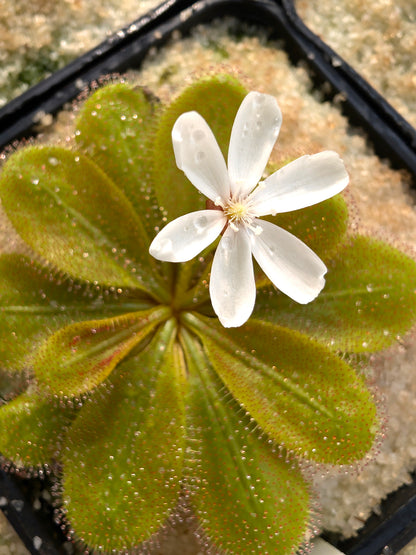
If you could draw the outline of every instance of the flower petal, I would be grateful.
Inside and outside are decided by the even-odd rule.
[[[342,191],[348,185],[349,177],[343,162],[337,153],[330,151],[324,151],[317,154],[302,156],[271,175],[250,195],[257,216],[287,212],[313,205],[332,197]]]
[[[224,213],[220,210],[203,210],[190,213],[175,219],[163,228],[154,239],[151,244],[149,250],[150,254],[156,259],[169,262],[184,262],[190,260],[215,240],[221,232],[227,221]]]
[[[254,307],[256,292],[253,265],[251,256],[250,241],[248,236],[243,228],[236,232],[228,226],[217,248],[212,265],[210,283],[210,294],[213,307],[223,327],[238,327],[245,323],[250,316]]]
[[[220,197],[227,200],[230,195],[229,179],[224,157],[210,128],[201,115],[193,111],[182,114],[176,121],[172,130],[172,141],[177,165],[197,189],[213,201]]]
[[[252,253],[264,272],[277,288],[297,302],[303,304],[309,303],[318,295],[325,285],[324,276],[327,270],[326,266],[316,254],[303,242],[287,231],[267,221],[255,219],[254,224],[262,228],[263,232],[257,235],[250,231]]]
[[[254,92],[250,92],[243,101],[237,113],[233,126],[230,141],[228,157],[228,167],[231,184],[231,191],[234,197],[247,194],[257,185],[261,177],[279,133],[282,121],[282,114],[275,98],[269,95]]]

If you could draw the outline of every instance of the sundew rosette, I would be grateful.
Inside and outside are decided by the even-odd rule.
[[[172,132],[173,146],[177,165],[199,191],[209,199],[214,209],[194,212],[180,217],[167,225],[152,242],[150,253],[159,260],[171,262],[186,262],[205,249],[225,230],[213,260],[210,281],[210,294],[213,308],[224,327],[237,327],[245,323],[253,311],[256,294],[256,286],[251,256],[253,256],[272,283],[280,290],[299,303],[308,304],[320,293],[325,283],[326,266],[310,248],[286,230],[259,218],[300,209],[319,203],[341,192],[348,185],[349,178],[343,163],[336,153],[329,151],[299,158],[260,182],[266,165],[280,130],[282,119],[280,108],[272,96],[250,91],[241,104],[232,127],[228,156],[228,170],[220,149],[211,130],[203,118],[196,112],[183,113],[175,123]]]
[[[258,186],[277,135],[280,117],[276,101],[267,95],[249,94],[239,82],[225,74],[195,82],[164,108],[142,89],[122,83],[105,86],[91,95],[78,112],[72,145],[28,145],[7,156],[0,175],[0,197],[8,218],[26,245],[25,252],[0,256],[0,360],[10,386],[0,407],[0,448],[5,464],[28,472],[46,468],[57,473],[61,514],[76,542],[102,553],[144,552],[158,541],[159,533],[187,507],[198,521],[197,533],[225,552],[243,555],[254,551],[284,555],[296,552],[311,524],[311,488],[302,471],[303,464],[351,464],[368,456],[380,427],[375,403],[361,372],[367,354],[388,346],[414,323],[415,315],[415,264],[409,257],[386,244],[348,231],[348,208],[340,192],[348,179],[340,158],[330,151],[294,160],[280,170],[265,168],[269,176]],[[187,253],[183,263],[159,262],[148,252],[153,239],[162,236],[177,218],[203,211],[202,233],[188,244],[176,231],[159,250]],[[222,297],[229,270],[237,281],[230,297],[237,298],[236,309]],[[277,271],[267,246],[271,236],[285,266]],[[247,124],[253,137],[243,147],[231,137]],[[193,126],[206,148],[192,151],[188,131]],[[299,245],[302,267],[293,272],[293,244]],[[209,153],[208,163],[192,167],[192,154]],[[262,114],[258,131],[249,112],[255,106]],[[229,143],[228,170],[224,163]],[[352,364],[360,359],[359,372]]]

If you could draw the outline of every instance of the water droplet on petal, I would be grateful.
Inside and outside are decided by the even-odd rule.
[[[197,151],[195,155],[195,161],[196,163],[200,163],[205,157],[205,153],[202,151]]]
[[[202,130],[198,129],[199,130],[195,130],[192,134],[192,139],[196,142],[198,142],[204,139],[205,138],[205,134]]]
[[[197,232],[199,234],[205,230],[207,223],[207,218],[204,216],[199,216],[194,223],[195,228]]]

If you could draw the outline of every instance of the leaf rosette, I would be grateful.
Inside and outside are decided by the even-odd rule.
[[[345,353],[371,352],[389,345],[415,321],[415,263],[401,252],[371,238],[347,235],[348,209],[340,194],[314,206],[266,218],[303,240],[328,266],[327,285],[315,302],[300,306],[276,290],[256,266],[257,303],[252,318],[240,328],[224,329],[212,311],[207,284],[216,243],[206,248],[197,259],[179,265],[157,262],[149,253],[149,244],[167,220],[204,207],[204,201],[176,165],[171,143],[171,128],[181,113],[198,109],[216,135],[225,155],[232,123],[246,90],[232,77],[221,75],[193,84],[163,111],[145,91],[123,84],[112,84],[97,91],[84,103],[76,123],[76,144],[72,149],[55,146],[27,146],[9,157],[0,175],[0,194],[7,216],[28,247],[28,254],[3,254],[0,259],[0,348],[4,369],[17,375],[28,375],[27,388],[0,407],[0,453],[18,467],[39,467],[59,462],[62,469],[62,504],[75,537],[87,546],[102,552],[124,552],[149,542],[176,512],[180,498],[187,500],[207,538],[228,553],[268,552],[283,555],[293,552],[304,539],[310,517],[310,488],[299,461],[347,465],[364,457],[371,448],[379,427],[375,403],[362,375],[346,362]]]

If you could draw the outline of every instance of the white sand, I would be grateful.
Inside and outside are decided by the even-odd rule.
[[[295,4],[299,14],[307,25],[326,42],[364,77],[414,126],[416,126],[416,6],[414,0],[379,0],[368,2],[360,0],[338,0],[334,2],[318,0],[296,0]]]

